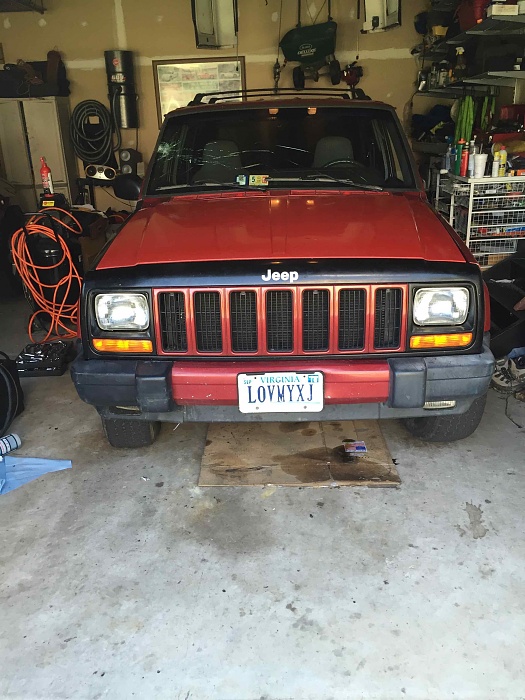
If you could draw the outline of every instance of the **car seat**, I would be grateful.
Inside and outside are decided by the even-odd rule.
[[[354,160],[353,147],[350,139],[340,136],[328,136],[322,138],[318,141],[315,149],[312,167],[317,168],[325,167],[329,163],[333,161],[348,160]]]
[[[204,147],[202,159],[203,165],[197,171],[193,179],[196,182],[233,182],[236,176],[242,169],[242,164],[238,145],[234,142],[229,140],[217,140],[208,142]]]

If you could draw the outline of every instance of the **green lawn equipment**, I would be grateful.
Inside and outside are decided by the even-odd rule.
[[[286,33],[279,45],[285,57],[285,62],[296,62],[300,64],[293,69],[293,83],[295,88],[300,89],[305,88],[305,79],[311,79],[318,82],[321,68],[328,67],[326,74],[330,76],[332,85],[338,85],[341,80],[341,69],[340,64],[335,57],[335,49],[337,24],[331,18],[331,0],[327,2],[328,17],[326,22],[305,26],[301,26],[301,10],[302,0],[298,0],[298,22],[295,28]]]

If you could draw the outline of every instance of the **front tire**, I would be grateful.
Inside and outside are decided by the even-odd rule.
[[[467,438],[474,433],[478,427],[484,412],[487,396],[486,394],[474,401],[470,407],[464,414],[458,415],[446,415],[424,418],[407,418],[402,420],[405,427],[412,435],[425,441],[432,442],[451,442]]]
[[[107,418],[101,417],[103,429],[109,444],[116,448],[136,448],[147,447],[154,443],[160,429],[160,423],[148,421],[120,419]]]

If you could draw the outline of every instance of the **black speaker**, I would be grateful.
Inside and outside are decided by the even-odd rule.
[[[137,175],[137,167],[138,163],[142,162],[142,154],[135,149],[127,148],[119,149],[119,154],[120,174],[132,174]]]

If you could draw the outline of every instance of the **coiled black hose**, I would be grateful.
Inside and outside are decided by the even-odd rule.
[[[0,402],[0,437],[6,434],[13,420],[24,408],[22,389],[17,381],[8,369],[8,365],[14,365],[14,370],[16,373],[16,366],[14,362],[10,361],[8,356],[4,353],[0,352],[0,357],[4,358],[0,363],[0,399],[4,398]],[[1,389],[2,384],[5,388],[5,394]]]
[[[76,155],[86,163],[105,165],[111,162],[113,151],[120,149],[121,143],[120,133],[109,110],[101,103],[95,100],[86,100],[78,104],[73,111],[70,121],[70,135]],[[117,145],[113,145],[113,131],[117,132]]]

